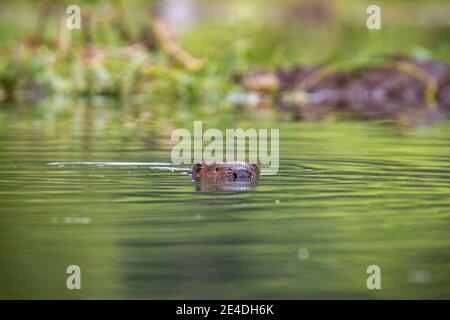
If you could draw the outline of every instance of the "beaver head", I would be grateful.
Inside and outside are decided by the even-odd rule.
[[[214,163],[200,163],[194,164],[190,172],[192,179],[201,182],[212,182],[216,183],[231,182],[255,182],[259,176],[260,171],[257,165],[246,162],[242,162],[234,161],[236,162]]]

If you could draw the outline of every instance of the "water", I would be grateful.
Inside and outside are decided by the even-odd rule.
[[[0,115],[0,298],[150,298],[225,298],[450,298],[450,141],[449,122],[429,128],[409,129],[373,123],[349,122],[300,123],[270,121],[254,122],[261,127],[280,128],[280,170],[277,176],[262,176],[255,190],[247,192],[198,192],[186,174],[187,166],[170,165],[170,130],[179,126],[166,120],[140,121],[127,120],[122,111],[102,110],[73,114],[2,110]],[[382,273],[382,290],[368,290],[366,285],[368,265],[379,265]],[[80,266],[82,290],[66,289],[66,267],[73,264]],[[186,121],[183,126],[192,127],[192,121]],[[53,162],[91,162],[66,164]]]

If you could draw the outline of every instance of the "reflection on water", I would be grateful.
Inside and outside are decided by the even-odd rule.
[[[255,189],[257,185],[257,182],[237,181],[233,182],[224,182],[220,183],[206,182],[195,182],[196,190],[202,192],[219,192],[223,191],[242,192],[249,192]]]
[[[450,135],[447,123],[420,130],[395,128],[372,123],[271,123],[272,128],[280,128],[280,171],[276,176],[262,176],[252,192],[196,192],[198,186],[185,174],[187,169],[170,166],[170,133],[160,129],[158,122],[147,122],[143,129],[124,126],[101,117],[92,119],[82,128],[71,122],[2,112],[0,118],[0,298],[449,298],[450,193]],[[67,265],[79,264],[82,274],[82,291],[68,291],[65,286]],[[366,287],[366,267],[375,264],[382,269],[382,291],[369,291]],[[86,165],[62,162],[91,162]]]

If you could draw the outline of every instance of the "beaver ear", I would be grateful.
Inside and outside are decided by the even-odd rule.
[[[195,177],[200,170],[202,169],[203,165],[204,164],[197,163],[195,164],[194,164],[189,172],[189,174],[193,175]]]

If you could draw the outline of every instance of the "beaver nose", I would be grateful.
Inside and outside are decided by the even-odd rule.
[[[249,179],[251,178],[251,174],[246,170],[236,170],[234,173],[235,180],[236,179]]]

